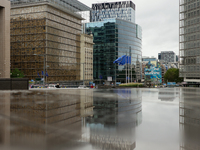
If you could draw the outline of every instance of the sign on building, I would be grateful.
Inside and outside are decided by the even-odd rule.
[[[107,77],[107,81],[112,81],[112,77]]]

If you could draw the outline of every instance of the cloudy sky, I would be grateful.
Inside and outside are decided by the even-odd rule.
[[[135,3],[136,7],[136,23],[140,25],[142,27],[143,33],[142,45],[143,48],[142,53],[143,51],[143,56],[153,56],[157,57],[159,52],[162,51],[174,51],[178,55],[179,47],[179,0],[131,0]],[[109,2],[121,1],[119,0],[78,0],[81,2],[91,7],[92,3]]]

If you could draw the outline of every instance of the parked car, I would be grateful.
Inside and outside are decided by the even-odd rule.
[[[84,89],[82,88],[87,88],[87,86],[85,85],[81,85],[77,88]]]
[[[54,84],[49,84],[48,88],[56,88],[56,85]]]

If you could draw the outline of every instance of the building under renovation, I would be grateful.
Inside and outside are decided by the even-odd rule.
[[[44,73],[46,75],[45,82],[64,81],[80,81],[80,43],[81,25],[81,21],[85,18],[82,18],[80,12],[83,11],[88,11],[91,9],[77,0],[56,0],[12,0],[11,3],[11,70],[17,68],[22,71],[27,78],[32,79],[38,78],[42,78]]]

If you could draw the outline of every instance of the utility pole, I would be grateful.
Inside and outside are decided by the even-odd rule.
[[[44,55],[44,64],[43,68],[44,66],[43,79],[43,88],[45,88],[45,72],[46,74],[45,69],[45,57],[46,55],[44,53],[43,57]]]
[[[131,68],[131,84],[132,82],[132,64],[130,64]]]
[[[129,70],[129,56],[127,56],[128,58],[128,63],[127,61],[128,69],[128,84],[129,82],[129,73],[130,75]]]

